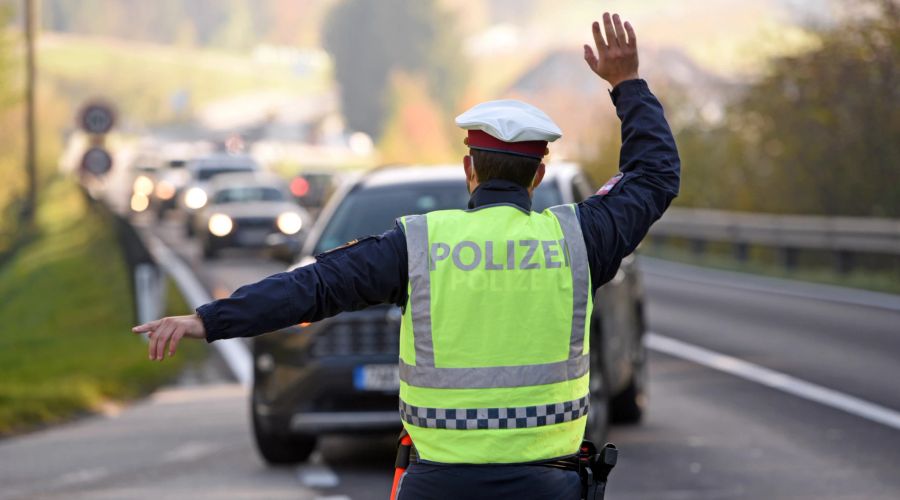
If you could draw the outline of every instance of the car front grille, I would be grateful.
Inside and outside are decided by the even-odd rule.
[[[268,229],[273,231],[277,228],[275,219],[271,217],[236,217],[232,219],[237,229]]]
[[[311,353],[316,357],[334,356],[379,355],[399,355],[399,323],[382,320],[353,320],[338,320],[316,335]]]

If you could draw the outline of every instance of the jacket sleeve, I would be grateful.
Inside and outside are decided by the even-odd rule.
[[[678,193],[680,180],[680,161],[673,135],[668,124],[661,104],[651,92],[645,80],[632,80],[621,83],[610,93],[622,125],[622,144],[620,154],[620,173],[611,179],[594,195],[579,204],[579,214],[591,266],[591,276],[594,289],[612,279],[624,257],[633,252],[654,222],[658,220]]]
[[[379,236],[370,236],[318,255],[315,263],[271,276],[253,284],[242,286],[228,298],[213,301],[198,308],[196,312],[202,320],[207,333],[207,341],[238,337],[251,337],[304,322],[313,322],[342,312],[361,309],[371,305],[385,303],[404,304],[407,291],[407,254],[405,236],[399,226]]]

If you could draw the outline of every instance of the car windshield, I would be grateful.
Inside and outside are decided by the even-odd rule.
[[[253,168],[249,167],[206,167],[202,168],[197,171],[197,180],[206,181],[217,175],[228,173],[235,173],[252,172]]]
[[[285,195],[278,189],[273,187],[257,186],[243,186],[218,190],[214,197],[214,204],[222,204],[248,202],[285,201]]]
[[[358,238],[370,235],[380,234],[392,227],[396,218],[411,214],[420,214],[442,209],[464,209],[467,205],[469,198],[464,181],[455,181],[387,186],[356,190],[348,194],[329,221],[314,249],[314,255]],[[532,210],[541,211],[562,202],[558,187],[553,180],[542,184],[535,192]]]

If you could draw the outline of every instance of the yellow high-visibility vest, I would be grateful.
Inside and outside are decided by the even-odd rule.
[[[589,399],[589,320],[592,310],[590,274],[585,244],[574,205],[557,206],[540,213],[527,212],[513,205],[495,205],[473,210],[448,210],[401,218],[408,247],[409,297],[402,317],[400,347],[400,414],[422,460],[446,463],[524,463],[576,454],[584,435]]]

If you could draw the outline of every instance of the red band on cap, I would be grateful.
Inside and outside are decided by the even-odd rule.
[[[496,138],[485,132],[480,130],[468,130],[468,136],[467,145],[473,149],[482,149],[492,151],[506,152],[540,159],[544,156],[547,150],[548,141],[534,141],[506,142]]]

